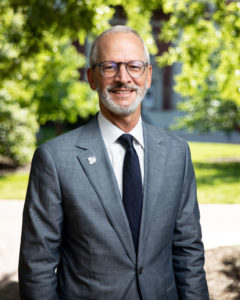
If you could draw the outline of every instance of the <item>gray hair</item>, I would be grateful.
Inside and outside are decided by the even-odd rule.
[[[150,57],[149,52],[145,43],[141,37],[138,33],[138,32],[128,26],[118,25],[110,28],[103,32],[96,38],[91,47],[90,52],[89,60],[91,68],[97,62],[98,48],[98,43],[100,39],[104,36],[109,34],[120,33],[131,33],[138,37],[142,43],[143,45],[144,51],[144,55],[147,62],[150,63]]]

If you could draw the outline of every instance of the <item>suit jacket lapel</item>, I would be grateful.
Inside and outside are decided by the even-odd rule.
[[[159,202],[159,198],[160,192],[163,192],[164,180],[164,165],[166,154],[166,149],[163,142],[164,136],[158,135],[154,135],[151,130],[147,130],[148,125],[144,124],[143,128],[144,138],[144,179],[143,202],[143,206],[140,233],[138,254],[138,258],[139,264],[142,264],[142,260],[144,255],[145,246],[147,242],[147,238],[151,228],[152,224],[153,215],[156,210],[156,206]]]
[[[118,186],[108,155],[96,118],[94,118],[91,122],[86,125],[79,136],[76,145],[80,149],[78,158],[82,167],[86,173],[102,204],[104,209],[122,244],[131,260],[135,264],[136,260],[136,256],[130,229],[125,211],[123,205]]]

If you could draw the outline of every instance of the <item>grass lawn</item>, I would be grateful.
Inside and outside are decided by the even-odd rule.
[[[190,145],[197,181],[198,191],[198,199],[200,203],[236,203],[240,204],[240,145],[212,143],[192,143]],[[28,173],[17,173],[13,174],[8,174],[0,176],[0,199],[24,199],[26,191],[28,178]]]
[[[27,186],[28,179],[29,175],[28,173],[16,173],[12,174],[0,175],[0,199],[24,199],[25,197]]]
[[[199,143],[189,143],[191,148],[192,158],[196,174],[198,191],[198,199],[200,203],[222,203],[229,204],[236,203],[240,204],[240,145],[231,144]]]

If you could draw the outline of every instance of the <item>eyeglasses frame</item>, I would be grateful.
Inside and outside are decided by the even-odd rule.
[[[120,66],[123,64],[124,65],[126,70],[129,75],[130,76],[134,78],[138,78],[142,76],[144,73],[146,68],[149,64],[149,62],[145,62],[140,60],[131,60],[127,62],[119,62],[109,61],[105,61],[94,64],[91,68],[91,69],[95,69],[98,65],[101,75],[105,78],[111,78],[116,77],[120,70]],[[134,61],[139,61],[143,63],[143,70],[142,74],[138,76],[134,76],[129,73],[127,68],[127,64]],[[101,66],[104,62],[105,63],[107,62],[111,62],[117,65],[117,69],[118,67],[116,74],[112,76],[105,76],[102,71]]]

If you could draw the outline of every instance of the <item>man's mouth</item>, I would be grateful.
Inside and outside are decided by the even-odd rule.
[[[128,94],[134,91],[135,90],[110,90],[110,92],[117,94]]]
[[[112,93],[119,94],[127,94],[137,91],[137,88],[133,87],[109,87],[108,91]]]

